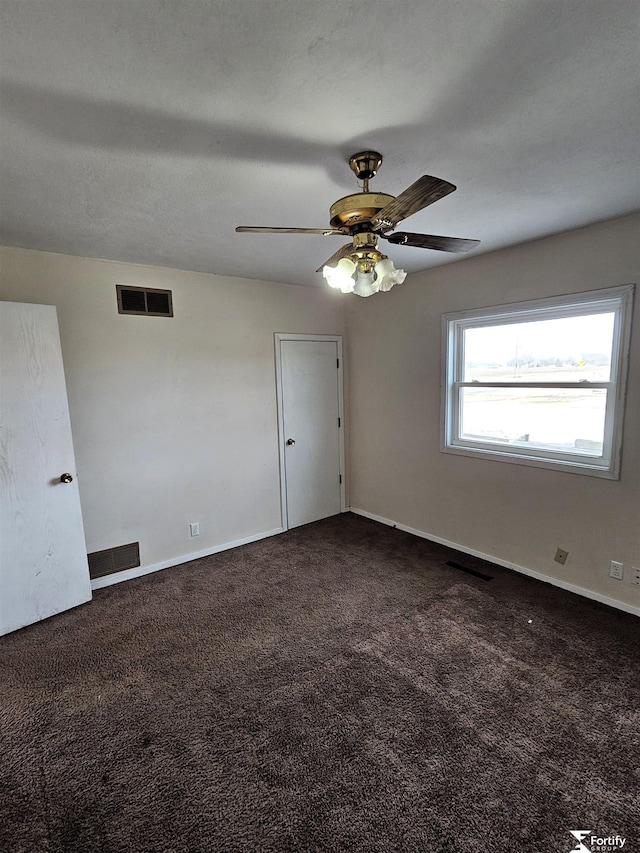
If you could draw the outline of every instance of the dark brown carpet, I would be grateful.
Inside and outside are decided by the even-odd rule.
[[[0,639],[1,764],[0,845],[1,851],[76,851],[80,853],[276,853],[314,851],[502,853],[524,851],[568,853],[576,844],[569,829],[627,837],[626,851],[640,850],[638,653],[639,619],[359,517],[346,515],[97,592],[92,603]],[[446,565],[450,559],[494,576],[487,582]]]

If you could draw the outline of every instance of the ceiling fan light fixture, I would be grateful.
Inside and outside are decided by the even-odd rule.
[[[380,291],[385,292],[406,279],[405,270],[396,270],[391,260],[378,249],[379,240],[383,239],[394,244],[447,252],[465,252],[476,247],[480,241],[451,237],[394,231],[398,223],[454,191],[456,187],[448,181],[425,174],[396,196],[369,190],[369,181],[377,174],[383,159],[379,152],[367,150],[353,155],[348,163],[358,179],[363,181],[362,191],[339,199],[330,207],[330,228],[319,228],[236,226],[236,232],[295,234],[320,234],[324,236],[351,236],[351,242],[342,246],[319,268],[330,287],[362,296],[368,296]]]
[[[387,256],[382,256],[381,260],[374,264],[359,261],[355,262],[349,258],[343,258],[334,266],[324,265],[322,274],[331,288],[340,289],[343,293],[352,293],[362,297],[366,297],[378,292],[387,292],[396,284],[402,283],[406,277],[406,272],[395,268],[393,262]]]

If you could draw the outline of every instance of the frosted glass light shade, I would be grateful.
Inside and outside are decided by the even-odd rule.
[[[357,295],[364,297],[372,295],[378,290],[376,285],[377,283],[374,279],[374,272],[365,273],[359,272],[357,276],[353,292]]]
[[[357,271],[357,265],[349,258],[343,258],[334,266],[324,265],[323,270],[323,275],[330,287],[340,290],[344,293],[354,293],[359,296],[366,297],[381,291],[389,291],[395,284],[402,283],[406,277],[404,270],[396,270],[390,258],[383,257],[369,273]]]
[[[355,283],[353,275],[357,266],[349,258],[342,258],[335,267],[325,265],[323,268],[323,275],[329,286],[336,289],[340,289],[344,293],[348,293],[353,292]]]
[[[396,284],[401,283],[406,279],[406,274],[404,270],[396,270],[390,258],[386,258],[376,264],[375,271],[377,277],[378,287],[379,291],[388,291]]]

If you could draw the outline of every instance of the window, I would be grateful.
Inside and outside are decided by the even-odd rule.
[[[634,284],[610,289],[445,315],[443,319],[444,408],[442,451],[457,453],[617,479],[619,473],[625,386]]]

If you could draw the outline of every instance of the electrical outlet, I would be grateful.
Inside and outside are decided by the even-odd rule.
[[[610,571],[609,573],[610,577],[621,580],[623,579],[623,563],[616,561],[612,560],[610,566]]]
[[[565,565],[569,554],[569,552],[558,547],[556,553],[554,557],[554,560],[562,565]]]
[[[631,583],[638,585],[640,585],[640,568],[632,567],[631,579]]]
[[[200,534],[199,527],[199,522],[192,522],[194,523],[190,523],[190,533],[191,537],[194,537],[199,535]]]

